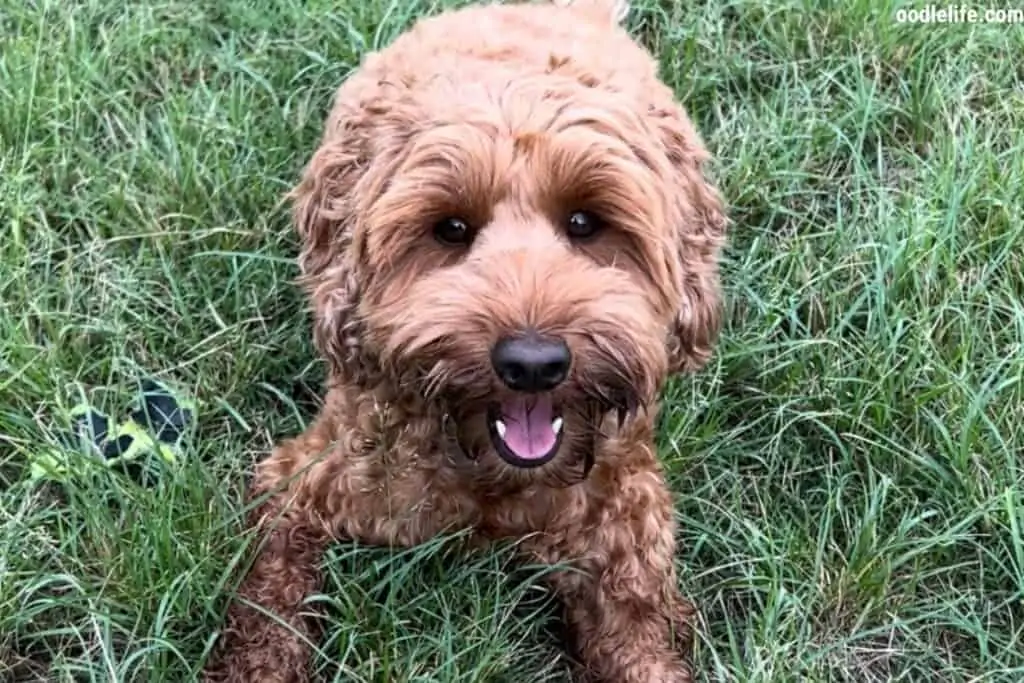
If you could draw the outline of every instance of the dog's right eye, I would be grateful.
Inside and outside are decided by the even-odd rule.
[[[586,240],[595,236],[604,227],[602,221],[592,213],[584,211],[575,211],[568,217],[567,226],[567,232],[571,238],[579,240]]]
[[[447,245],[456,246],[463,246],[471,243],[474,235],[472,230],[468,224],[461,219],[448,217],[436,223],[433,230],[434,237],[440,242]]]

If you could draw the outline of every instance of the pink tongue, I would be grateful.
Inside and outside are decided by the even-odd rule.
[[[506,427],[503,442],[517,456],[525,460],[542,458],[549,452],[556,442],[556,435],[551,424],[554,418],[552,401],[549,396],[542,395],[533,397],[517,398],[501,402],[502,420]]]

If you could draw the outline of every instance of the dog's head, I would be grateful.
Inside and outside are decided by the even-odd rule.
[[[569,483],[585,475],[597,442],[635,412],[654,402],[666,376],[704,365],[719,330],[720,306],[717,261],[726,223],[719,197],[701,173],[707,153],[669,90],[651,77],[630,92],[602,88],[594,75],[560,74],[555,64],[549,72],[532,80],[421,84],[358,75],[340,91],[324,138],[295,193],[295,221],[303,242],[300,264],[314,303],[316,343],[340,379],[368,386],[384,384],[439,407],[439,421],[481,473],[524,482],[540,477]]]

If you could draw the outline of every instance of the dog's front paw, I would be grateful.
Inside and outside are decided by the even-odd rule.
[[[691,668],[682,662],[672,662],[670,663],[660,663],[647,672],[641,672],[635,681],[647,681],[651,683],[692,683],[693,678]]]
[[[256,630],[243,637],[238,634],[225,634],[229,639],[221,645],[221,649],[203,672],[202,683],[307,683],[309,679],[308,662],[309,654],[300,640],[276,625],[260,624]]]
[[[614,661],[609,661],[610,668],[596,671],[593,667],[580,673],[577,677],[578,683],[693,683],[692,668],[674,657],[649,656],[622,657]]]
[[[691,683],[693,679],[691,669],[676,657],[664,657],[637,661],[634,665],[626,667],[614,680],[624,683]],[[610,678],[607,683],[611,683]]]

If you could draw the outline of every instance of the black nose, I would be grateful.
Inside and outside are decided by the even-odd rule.
[[[559,339],[543,338],[536,335],[501,338],[492,349],[491,358],[493,367],[503,383],[511,389],[524,392],[540,392],[553,389],[567,378],[572,356],[565,342]]]

